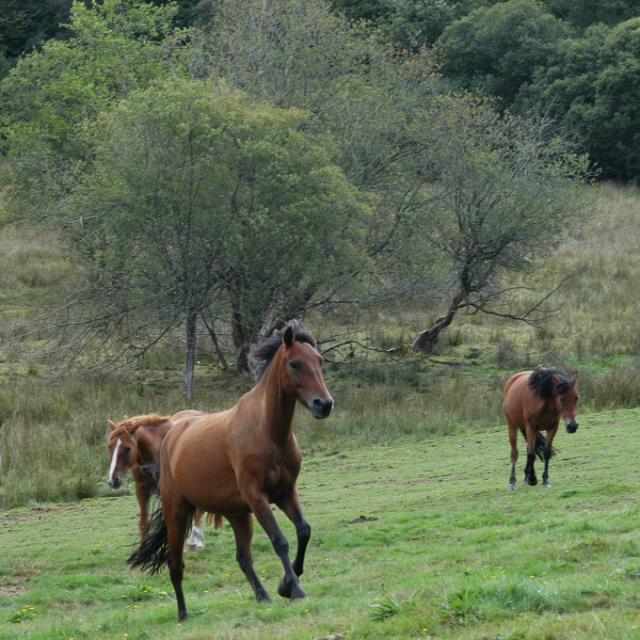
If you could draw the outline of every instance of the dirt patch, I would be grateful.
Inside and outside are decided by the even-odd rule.
[[[22,595],[26,593],[26,589],[24,587],[15,585],[1,586],[0,584],[0,596],[5,597],[16,597]]]

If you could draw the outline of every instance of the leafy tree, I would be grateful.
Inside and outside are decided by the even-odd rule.
[[[545,0],[544,3],[555,16],[582,29],[594,24],[601,23],[613,26],[618,23],[625,21],[638,15],[639,6],[637,0]]]
[[[567,30],[565,26],[533,0],[510,0],[490,7],[481,7],[449,25],[438,41],[444,60],[443,72],[465,87],[501,97],[506,107],[510,105],[523,84],[530,80],[536,67],[544,66],[555,48],[558,40],[566,35]]]
[[[67,227],[74,248],[90,268],[96,330],[119,334],[124,350],[143,350],[179,323],[185,325],[187,350],[186,391],[191,398],[198,318],[206,315],[212,304],[219,315],[228,314],[238,346],[238,369],[247,370],[247,351],[264,325],[289,316],[299,291],[319,292],[361,265],[354,247],[366,208],[321,146],[311,143],[299,129],[307,117],[302,113],[255,103],[243,95],[212,87],[208,82],[172,80],[134,94],[98,120],[94,168],[83,177],[66,206]]]
[[[392,41],[401,47],[416,49],[424,45],[433,45],[449,24],[463,17],[475,9],[496,4],[494,0],[388,0],[389,8],[384,21],[380,26]]]
[[[414,351],[432,351],[442,331],[447,328],[462,309],[531,322],[540,320],[542,300],[520,311],[509,296],[514,291],[507,282],[513,273],[531,268],[537,259],[554,248],[574,221],[582,214],[579,179],[586,171],[585,159],[573,155],[562,140],[548,134],[545,123],[499,115],[487,105],[475,100],[468,101],[467,109],[450,108],[449,99],[445,99],[431,140],[436,149],[433,167],[433,198],[429,218],[415,228],[425,247],[441,256],[448,272],[445,298],[449,296],[445,313],[419,335],[413,346]]]
[[[86,126],[102,111],[137,88],[146,86],[153,80],[167,75],[175,68],[172,62],[172,19],[176,7],[169,6],[160,8],[142,3],[131,3],[124,0],[106,0],[102,3],[87,7],[83,2],[75,2],[72,7],[70,35],[66,41],[48,41],[41,50],[23,57],[12,71],[0,84],[0,108],[2,132],[6,145],[6,154],[11,162],[9,175],[10,187],[8,195],[14,210],[43,215],[65,194],[74,173],[82,162],[91,158],[91,148],[86,136]]]
[[[22,54],[42,45],[45,41],[60,33],[62,23],[66,22],[69,16],[72,0],[4,0],[0,17],[0,51],[9,62],[16,59]],[[3,75],[0,69],[0,78]]]
[[[335,159],[351,183],[368,195],[373,205],[363,242],[369,255],[380,270],[366,280],[372,285],[357,295],[360,302],[390,296],[390,289],[406,288],[406,272],[413,214],[428,205],[420,195],[420,186],[429,176],[416,173],[416,166],[425,164],[429,150],[423,142],[429,119],[418,115],[427,111],[437,86],[432,59],[424,52],[414,56],[396,54],[340,15],[332,14],[323,0],[278,0],[268,3],[257,0],[248,0],[240,6],[234,3],[221,3],[215,13],[216,19],[207,32],[197,39],[186,63],[194,74],[225,78],[232,86],[281,106],[303,108],[312,114],[305,128],[321,136],[330,135]],[[401,271],[405,272],[401,285],[388,274]],[[322,301],[309,299],[299,304],[301,310]],[[323,298],[322,303],[333,303],[335,296]],[[346,300],[341,291],[336,291],[341,302]]]
[[[388,0],[332,0],[332,8],[342,13],[351,20],[365,20],[374,21],[384,16],[388,10]]]
[[[593,159],[601,168],[605,176],[624,179],[637,179],[640,174],[639,144],[640,140],[640,119],[638,85],[640,78],[640,19],[636,18],[620,24],[611,29],[603,25],[596,25],[586,30],[583,36],[561,42],[548,67],[537,71],[531,86],[522,91],[517,101],[520,109],[537,109],[552,115],[580,137],[585,148]]]

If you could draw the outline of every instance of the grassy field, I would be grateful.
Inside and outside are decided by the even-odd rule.
[[[552,490],[520,486],[515,494],[507,491],[510,455],[504,426],[389,446],[348,447],[335,438],[336,449],[306,457],[299,489],[313,531],[303,583],[309,599],[292,605],[275,594],[281,569],[263,531],[257,529],[254,544],[256,566],[274,600],[271,605],[258,605],[235,562],[231,528],[227,524],[220,533],[207,528],[207,550],[186,556],[185,590],[191,618],[180,626],[176,622],[176,607],[167,572],[153,578],[128,569],[124,562],[136,538],[136,503],[131,496],[97,498],[71,503],[20,508],[0,513],[0,638],[62,640],[86,638],[136,639],[175,638],[296,638],[428,638],[540,640],[640,638],[640,537],[638,533],[640,476],[637,470],[639,409],[593,413],[580,416],[581,427],[573,437],[563,432],[557,440],[560,455],[551,463]],[[287,522],[285,528],[290,541],[295,536]]]

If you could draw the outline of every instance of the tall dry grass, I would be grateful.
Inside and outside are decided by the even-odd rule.
[[[584,407],[595,409],[640,405],[640,301],[637,284],[640,280],[640,190],[601,184],[595,209],[581,228],[572,230],[573,238],[526,281],[542,291],[570,275],[551,303],[562,311],[542,327],[534,328],[489,317],[460,316],[443,336],[439,353],[432,359],[407,354],[391,356],[356,349],[355,357],[341,364],[327,364],[327,381],[336,399],[336,412],[329,421],[317,421],[299,411],[298,434],[306,450],[338,450],[371,442],[389,443],[398,438],[420,438],[428,434],[490,428],[503,423],[500,408],[502,383],[511,373],[541,363],[579,371]],[[198,367],[197,399],[187,404],[182,394],[181,360],[175,337],[148,356],[142,369],[128,374],[104,374],[100,377],[53,374],[38,360],[15,359],[11,346],[16,319],[35,311],[37,303],[53,293],[52,284],[73,276],[72,269],[52,239],[28,228],[0,228],[0,457],[0,505],[9,506],[35,501],[78,498],[110,491],[106,485],[106,419],[150,412],[172,413],[188,406],[210,410],[231,406],[250,383],[217,373],[208,365]],[[423,308],[391,307],[361,313],[354,325],[361,339],[384,349],[402,349],[439,309],[427,305]],[[308,322],[322,335],[346,333],[342,318],[318,315]]]

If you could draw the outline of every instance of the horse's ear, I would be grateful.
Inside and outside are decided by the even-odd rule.
[[[112,420],[108,419],[107,422],[108,426],[110,427],[112,431],[116,429],[118,425],[114,422]]]
[[[292,325],[289,324],[286,329],[283,335],[283,342],[287,348],[291,347],[294,341],[294,331]]]
[[[572,374],[571,379],[573,385],[575,385],[577,383],[578,379],[578,371],[576,371]]]

